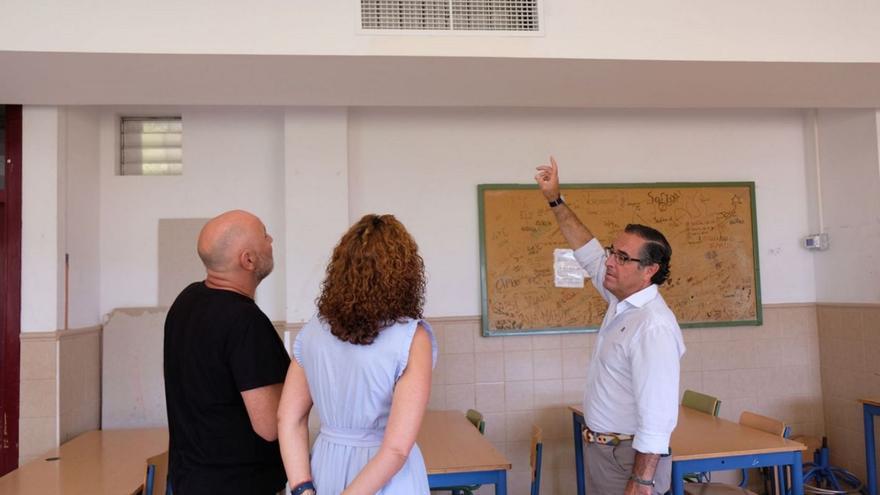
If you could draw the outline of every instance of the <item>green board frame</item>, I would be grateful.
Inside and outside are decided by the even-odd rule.
[[[757,231],[755,185],[754,181],[738,181],[734,182],[662,182],[640,183],[572,183],[559,185],[563,191],[577,189],[629,189],[652,188],[747,188],[749,192],[749,200],[751,211],[752,252],[754,271],[755,318],[746,320],[678,322],[681,328],[696,328],[754,326],[763,324],[758,233]],[[495,336],[584,333],[593,333],[598,331],[598,326],[548,327],[520,329],[494,329],[489,327],[489,303],[486,243],[486,216],[484,196],[485,191],[523,190],[534,189],[536,194],[540,194],[536,184],[499,184],[478,184],[477,189],[479,232],[481,300],[481,328],[483,336]],[[588,226],[590,221],[584,221]]]

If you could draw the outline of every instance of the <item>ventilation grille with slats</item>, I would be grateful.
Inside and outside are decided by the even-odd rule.
[[[120,175],[182,175],[182,121],[180,117],[123,117],[121,124],[121,162]]]
[[[435,30],[458,31],[539,31],[538,0],[361,0],[361,27],[365,30]]]

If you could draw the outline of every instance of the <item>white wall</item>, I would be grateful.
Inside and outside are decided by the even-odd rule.
[[[480,314],[478,236],[476,185],[480,183],[531,183],[535,167],[553,153],[559,161],[563,182],[744,181],[755,180],[763,303],[806,302],[815,300],[813,256],[798,246],[799,240],[808,231],[802,114],[797,111],[637,111],[442,109],[367,109],[350,110],[349,153],[350,206],[353,220],[370,211],[394,213],[410,229],[422,249],[429,275],[426,315],[475,315]]]
[[[93,255],[99,260],[99,298],[79,303],[81,321],[88,325],[96,303],[101,316],[118,307],[153,306],[157,301],[157,227],[159,218],[206,218],[231,208],[246,208],[263,218],[275,239],[276,271],[259,287],[258,302],[273,320],[302,321],[310,317],[329,251],[349,224],[370,211],[394,213],[410,228],[423,250],[429,274],[426,314],[433,316],[478,315],[480,311],[476,189],[478,183],[532,182],[533,168],[553,152],[561,164],[564,182],[755,181],[763,299],[764,303],[811,302],[817,298],[812,254],[799,247],[799,238],[810,232],[803,120],[801,111],[733,110],[564,110],[542,109],[331,108],[218,108],[186,107],[181,110],[184,121],[184,175],[177,177],[124,177],[116,175],[118,114],[143,114],[144,109],[105,108],[99,111],[100,243]],[[88,182],[89,146],[69,151],[68,168],[85,171],[68,193],[68,248],[85,256],[93,230],[74,240],[92,217],[94,183]],[[55,274],[59,266],[29,261],[23,272],[28,280]],[[23,301],[46,302],[46,293],[57,293],[57,282],[46,280]],[[88,113],[71,113],[69,128],[89,134],[91,118]],[[26,238],[36,239],[40,218],[26,220]],[[53,172],[47,169],[45,177],[29,187],[35,191],[45,190]],[[32,118],[26,136],[41,136]],[[81,280],[82,288],[94,290],[94,280]],[[46,311],[32,311],[33,318],[46,318]],[[162,114],[175,109],[151,109]],[[53,189],[39,197],[59,194]]]
[[[822,110],[819,114],[819,145],[821,194],[825,229],[830,238],[830,250],[816,254],[816,276],[817,298],[819,302],[872,303],[880,302],[880,183],[880,128],[877,110]]]
[[[61,327],[59,255],[60,251],[58,230],[59,196],[63,193],[59,189],[59,111],[56,107],[24,106],[22,117],[22,227],[21,332],[54,331]]]
[[[314,300],[318,293],[331,252],[341,235],[350,226],[347,140],[348,126],[348,114],[345,108],[332,107],[328,108],[291,108],[286,111],[284,124],[285,142],[285,199],[287,251],[287,295],[286,322],[307,321],[315,311]],[[276,258],[283,256],[277,252]]]
[[[581,0],[543,0],[544,36],[371,36],[357,33],[357,0],[320,2],[266,0],[243,5],[235,2],[158,0],[146,4],[133,0],[111,2],[6,0],[0,23],[0,45],[4,50],[25,51],[151,53],[184,53],[485,56],[655,60],[880,61],[880,33],[876,28],[880,4],[864,0],[845,3],[793,0],[762,1],[682,0],[675,2],[585,2]]]
[[[184,175],[155,177],[117,175],[119,114],[146,115],[145,109],[105,109],[100,118],[100,231],[101,283],[100,312],[106,314],[118,307],[155,306],[158,298],[157,257],[158,219],[163,218],[208,218],[230,209],[245,209],[261,217],[273,238],[276,255],[275,272],[259,286],[256,301],[272,320],[285,319],[285,263],[284,216],[284,180],[283,112],[279,109],[223,108],[188,107],[183,109],[149,109],[150,113],[181,113],[184,129],[183,153],[184,159]]]
[[[68,328],[80,328],[101,324],[101,314],[99,308],[100,260],[99,241],[100,237],[99,212],[99,115],[97,109],[85,107],[68,107],[62,111],[66,123],[63,127],[66,145],[62,152],[65,156],[65,167],[60,171],[64,178],[63,188],[65,197],[64,212],[65,221],[61,228],[63,253],[69,253],[68,296],[69,311]],[[63,276],[63,263],[60,267]]]

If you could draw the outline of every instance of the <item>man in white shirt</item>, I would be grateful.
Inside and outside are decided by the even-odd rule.
[[[588,371],[583,405],[587,428],[585,432],[588,493],[605,495],[630,494],[648,495],[665,493],[670,487],[671,461],[669,454],[669,438],[677,422],[680,360],[685,351],[680,329],[674,316],[657,289],[668,278],[671,248],[663,235],[655,229],[641,225],[629,225],[618,234],[611,246],[603,249],[589,230],[566,205],[560,193],[557,164],[551,156],[551,164],[539,166],[535,179],[553,211],[563,236],[575,251],[575,258],[587,272],[597,290],[609,303]]]

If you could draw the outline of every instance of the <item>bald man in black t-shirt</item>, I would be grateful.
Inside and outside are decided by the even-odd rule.
[[[277,442],[277,411],[282,385],[290,360],[271,322],[254,302],[256,287],[273,269],[272,239],[262,222],[252,214],[238,210],[225,213],[209,221],[201,231],[198,242],[198,253],[206,268],[206,280],[189,285],[177,298],[170,309],[165,323],[164,354],[165,386],[170,438],[169,479],[175,495],[273,494],[283,489],[286,479]]]

